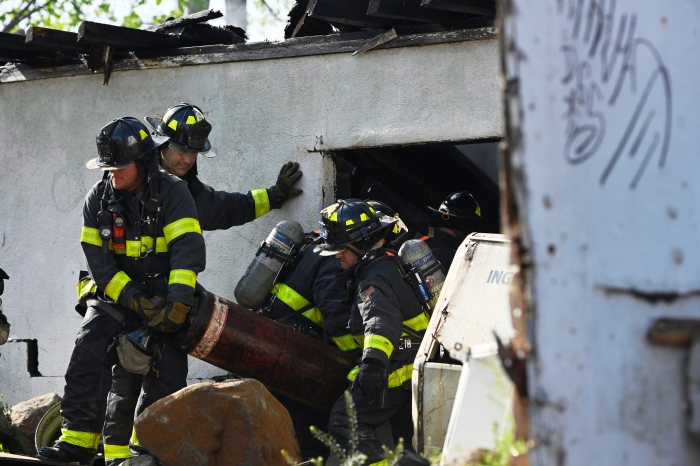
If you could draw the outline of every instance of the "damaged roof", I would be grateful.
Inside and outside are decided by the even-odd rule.
[[[77,33],[34,26],[22,34],[0,33],[0,83],[97,72],[103,73],[106,85],[113,70],[155,68],[154,61],[166,62],[164,66],[173,66],[353,51],[358,54],[371,49],[494,37],[495,0],[298,0],[289,12],[284,43],[246,43],[246,32],[237,26],[211,26],[207,21],[224,16],[217,10],[207,10],[173,19],[146,29],[136,29],[87,21],[81,23]]]

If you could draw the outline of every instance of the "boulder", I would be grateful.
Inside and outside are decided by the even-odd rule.
[[[36,451],[34,442],[36,427],[43,416],[52,406],[61,401],[61,397],[54,393],[49,393],[15,404],[10,411],[10,419],[18,434],[18,439],[24,451],[28,454],[35,455]]]
[[[261,382],[254,379],[243,379],[219,383],[205,382],[191,385],[155,403],[143,412],[136,420],[135,427],[140,444],[167,466],[288,466],[280,450],[285,450],[295,459],[300,458],[299,449],[289,413]]]

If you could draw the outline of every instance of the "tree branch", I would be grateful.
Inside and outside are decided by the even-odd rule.
[[[21,22],[48,5],[48,1],[45,5],[39,5],[32,9],[31,7],[38,1],[36,0],[29,0],[20,10],[16,12],[11,20],[7,24],[3,29],[3,32],[9,32],[17,26]]]

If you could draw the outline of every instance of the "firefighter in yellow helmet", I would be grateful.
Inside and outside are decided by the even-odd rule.
[[[325,241],[318,248],[321,255],[334,255],[351,278],[350,290],[353,297],[350,314],[350,330],[357,341],[361,342],[362,352],[358,366],[351,371],[347,378],[351,381],[350,390],[356,409],[359,439],[358,449],[367,456],[367,464],[386,464],[381,443],[375,434],[375,428],[387,422],[410,419],[411,403],[410,385],[413,361],[428,323],[428,317],[409,285],[403,278],[400,264],[394,254],[386,248],[387,238],[391,238],[397,218],[385,216],[377,218],[375,209],[363,201],[350,199],[339,201],[321,211],[321,235]],[[340,397],[332,408],[329,420],[329,433],[345,445],[349,442],[350,428],[344,397]],[[410,448],[411,439],[406,437],[406,447]]]

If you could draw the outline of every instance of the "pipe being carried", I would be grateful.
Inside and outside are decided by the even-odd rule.
[[[196,307],[190,315],[188,328],[180,338],[181,346],[191,355],[240,376],[254,378],[262,382],[271,391],[293,399],[313,409],[328,410],[347,387],[348,383],[346,376],[355,363],[351,356],[337,349],[255,313],[221,297],[200,289]]]

